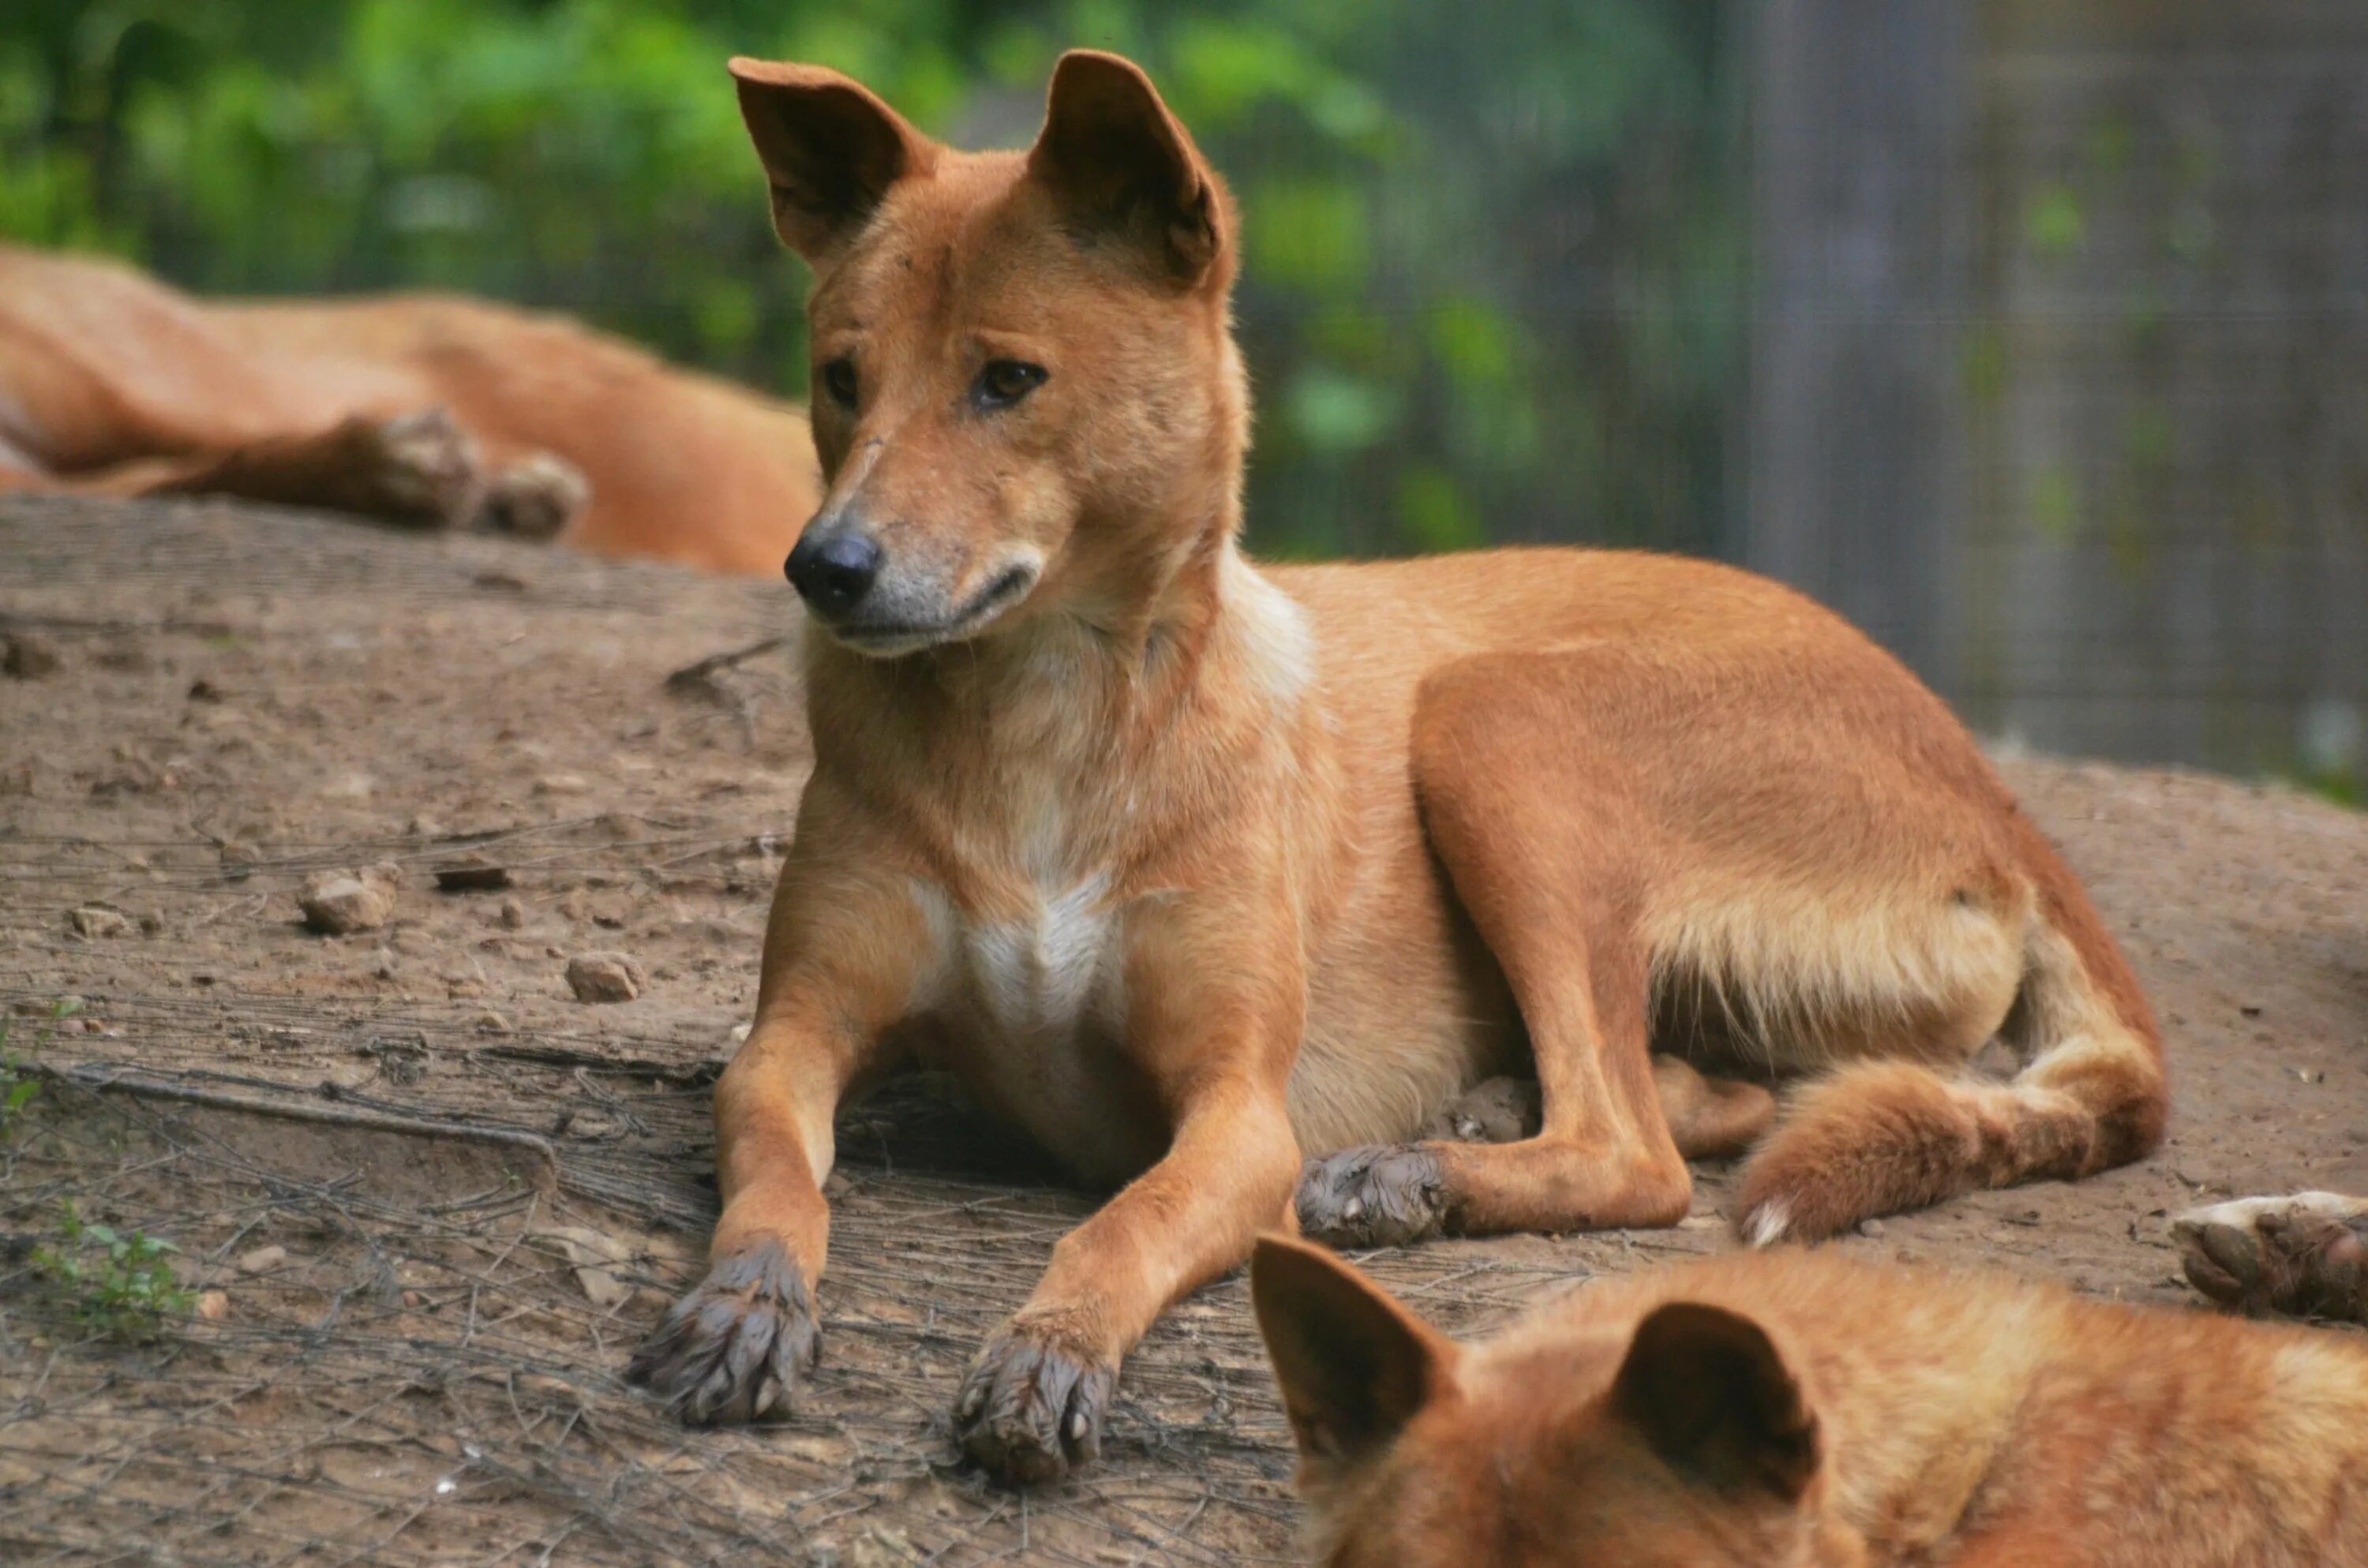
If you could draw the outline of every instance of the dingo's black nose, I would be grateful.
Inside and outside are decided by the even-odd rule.
[[[827,618],[845,614],[863,598],[878,576],[882,559],[881,546],[863,534],[837,533],[818,540],[811,535],[802,537],[787,559],[785,570],[788,580],[814,611]]]

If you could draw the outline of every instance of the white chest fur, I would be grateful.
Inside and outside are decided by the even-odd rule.
[[[964,915],[937,886],[916,882],[915,891],[927,915],[936,949],[918,1006],[950,1014],[954,1024],[1011,1039],[1056,1040],[1073,1038],[1089,1027],[1115,1032],[1123,1019],[1123,984],[1120,919],[1107,904],[1107,882],[1097,877],[1064,889],[1041,891],[1031,908],[1009,917],[990,919]]]

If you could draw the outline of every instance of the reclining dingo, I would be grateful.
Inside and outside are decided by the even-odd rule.
[[[1737,1254],[1582,1286],[1485,1345],[1453,1345],[1347,1265],[1301,1243],[1261,1241],[1252,1268],[1256,1305],[1299,1446],[1317,1562],[1336,1568],[2339,1568],[2368,1562],[2368,1338],[2083,1301],[2060,1289],[1939,1271],[1869,1267],[1821,1250]]]
[[[800,413],[726,382],[675,369],[630,346],[564,321],[470,300],[432,296],[262,302],[195,301],[113,262],[0,245],[0,493],[215,494],[352,511],[421,526],[472,525],[616,555],[664,557],[720,572],[775,573],[818,494],[810,434]]]
[[[749,1420],[786,1401],[814,1348],[836,1108],[900,1065],[941,1064],[1112,1199],[1056,1247],[1038,1290],[983,1349],[955,1406],[968,1450],[1005,1477],[1053,1477],[1094,1452],[1120,1360],[1169,1301],[1245,1259],[1258,1233],[1292,1220],[1343,1244],[1402,1244],[1437,1233],[1668,1225],[1689,1211],[1688,1158],[1750,1146],[1776,1112],[1758,1077],[1807,1077],[1752,1158],[1737,1219],[1751,1242],[1816,1236],[1973,1187],[2090,1174],[2153,1149],[2167,1109],[2161,1047],[2147,1003],[2079,885],[1941,702],[1857,631],[1784,587],[1720,565],[1640,553],[1530,549],[1372,564],[1263,569],[1238,547],[1249,392],[1228,311],[1238,239],[1226,189],[1136,66],[1083,51],[1059,62],[1042,132],[1028,153],[962,153],[925,138],[864,87],[827,69],[739,61],[733,67],[783,239],[813,263],[814,422],[827,492],[787,564],[810,613],[808,701],[816,760],[772,910],[751,1035],[716,1087],[721,1215],[709,1275],[656,1329],[633,1368],[693,1421]],[[1540,1131],[1502,1145],[1412,1141],[1478,1079],[1531,1066],[1543,1092]],[[2019,1077],[1988,1085],[1962,1069],[1995,1036],[2022,1053]]]

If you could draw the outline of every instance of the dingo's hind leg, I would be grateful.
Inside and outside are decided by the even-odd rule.
[[[1298,1216],[1308,1233],[1339,1245],[1393,1244],[1451,1230],[1468,1233],[1671,1224],[1690,1208],[1691,1182],[1662,1101],[1649,1049],[1651,963],[1637,925],[1643,866],[1633,852],[1646,826],[1615,781],[1588,789],[1602,775],[1555,751],[1578,744],[1567,723],[1536,723],[1532,696],[1552,710],[1575,683],[1568,655],[1544,654],[1460,664],[1428,682],[1416,716],[1413,765],[1429,835],[1467,912],[1507,977],[1532,1042],[1543,1104],[1535,1135],[1504,1143],[1428,1142],[1345,1151],[1308,1165],[1299,1187]],[[1725,1142],[1766,1119],[1747,1090],[1721,1096],[1691,1073],[1670,1080],[1689,1092],[1689,1121],[1718,1122]]]

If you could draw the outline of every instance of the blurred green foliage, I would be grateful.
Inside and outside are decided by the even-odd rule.
[[[804,388],[800,269],[775,247],[722,62],[732,52],[824,62],[859,75],[926,129],[963,144],[1021,144],[1032,134],[1051,60],[1071,44],[1117,49],[1143,61],[1240,195],[1247,246],[1240,316],[1262,394],[1252,524],[1262,547],[1295,553],[1444,548],[1502,539],[1579,537],[1715,551],[1744,293],[1735,102],[1723,8],[1703,0],[1516,0],[1481,14],[1400,0],[1126,6],[1110,0],[868,0],[862,6],[750,0],[12,0],[0,41],[0,233],[121,254],[200,291],[321,292],[404,287],[454,288],[574,312],[686,359],[772,388]]]

